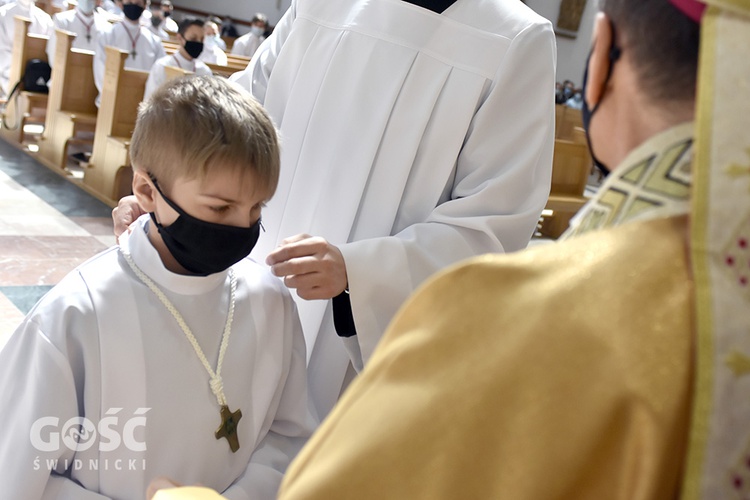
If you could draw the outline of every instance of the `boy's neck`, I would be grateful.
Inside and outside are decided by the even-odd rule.
[[[192,63],[193,59],[186,51],[184,47],[181,47],[179,51],[178,52],[184,59]]]
[[[147,226],[147,235],[150,242],[157,252],[162,262],[166,269],[176,274],[185,275],[195,275],[183,267],[173,256],[166,246],[157,228],[150,222]]]

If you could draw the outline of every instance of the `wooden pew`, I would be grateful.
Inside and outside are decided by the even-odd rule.
[[[188,75],[194,74],[193,72],[188,70],[177,67],[171,66],[165,66],[166,81]]]
[[[67,162],[68,146],[72,144],[93,144],[93,139],[80,138],[80,134],[87,132],[93,134],[95,130],[97,110],[94,102],[97,94],[92,68],[94,52],[70,48],[77,34],[59,29],[56,31],[57,41],[55,50],[52,79],[47,109],[44,135],[40,145],[40,159],[50,167],[64,169]]]
[[[132,178],[132,172],[129,154],[130,139],[135,125],[138,107],[143,97],[148,72],[137,70],[125,69],[124,65],[129,53],[107,45],[104,82],[101,97],[101,103],[97,119],[92,157],[83,179],[83,186],[107,203],[114,205],[119,198],[130,193]]]
[[[583,126],[581,110],[572,108],[564,105],[556,105],[556,139],[572,140],[575,128],[582,128]]]
[[[250,62],[251,58],[244,56],[235,54],[227,53],[228,66],[238,66],[244,69]]]
[[[9,92],[21,78],[25,71],[27,61],[36,58],[47,62],[46,47],[48,36],[27,33],[32,20],[19,16],[15,16],[15,21],[13,47],[9,77]],[[23,129],[25,125],[32,122],[43,124],[47,105],[48,94],[24,91],[20,91],[18,101],[8,103],[6,110],[6,119],[9,126],[13,127],[19,123],[17,130],[7,130],[4,126],[0,133],[9,143],[22,144],[24,136]]]
[[[552,213],[544,217],[539,231],[546,237],[557,238],[567,229],[570,220],[575,214],[588,200],[584,195],[585,189],[590,171],[591,160],[587,145],[571,141],[556,139],[555,144],[551,187],[550,194],[545,210]]]

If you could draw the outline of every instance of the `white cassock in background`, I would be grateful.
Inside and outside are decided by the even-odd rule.
[[[82,11],[80,6],[75,9],[68,10],[55,14],[52,19],[53,23],[53,32],[48,41],[46,51],[50,65],[54,66],[54,59],[56,43],[55,29],[61,29],[75,33],[76,37],[72,43],[72,48],[93,51],[97,48],[97,40],[100,32],[107,31],[111,28],[111,24],[107,20],[104,14],[95,9],[93,10],[93,14],[87,15]]]
[[[100,95],[96,97],[98,106],[103,86],[106,54],[104,47],[109,46],[115,46],[130,53],[135,52],[135,58],[131,55],[126,59],[125,68],[149,71],[156,61],[166,55],[161,40],[147,28],[123,19],[122,22],[114,25],[107,31],[100,33],[94,58],[93,67],[95,83]]]
[[[555,40],[551,25],[520,2],[460,0],[440,14],[397,0],[296,0],[254,57],[247,70],[232,77],[251,90],[264,105],[279,128],[283,147],[279,186],[263,215],[266,231],[252,255],[260,262],[282,239],[302,232],[323,237],[341,249],[346,262],[353,314],[358,335],[342,342],[334,332],[330,301],[297,301],[308,346],[311,397],[320,418],[326,415],[339,396],[350,357],[356,369],[369,357],[391,318],[410,293],[431,274],[459,260],[482,253],[520,250],[527,245],[549,193],[554,135]]]

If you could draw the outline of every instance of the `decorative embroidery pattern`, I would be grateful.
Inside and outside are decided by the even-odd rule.
[[[750,299],[750,217],[739,225],[734,234],[734,236],[725,246],[722,258],[723,262],[723,268],[728,274],[731,280],[740,288],[740,292]]]
[[[597,229],[616,225],[646,217],[656,217],[662,212],[666,215],[672,215],[681,211],[687,213],[690,194],[693,137],[683,137],[664,149],[662,153],[654,153],[652,147],[650,155],[645,158],[641,155],[634,164],[619,166],[596,195],[573,221],[570,230],[565,234],[565,238]]]

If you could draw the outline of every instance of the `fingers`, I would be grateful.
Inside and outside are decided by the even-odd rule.
[[[328,242],[323,238],[310,236],[302,234],[283,240],[280,246],[270,253],[265,261],[270,266],[296,258],[316,255],[326,252],[328,248]]]
[[[139,217],[144,213],[139,205],[135,196],[131,195],[121,199],[117,207],[114,208],[112,212],[113,223],[115,236],[118,237],[127,230],[130,225]]]
[[[328,300],[340,294],[340,291],[336,291],[331,284],[321,279],[320,273],[311,273],[308,275],[298,275],[284,278],[284,282],[287,287],[291,289],[295,289],[299,297],[306,300]]]

